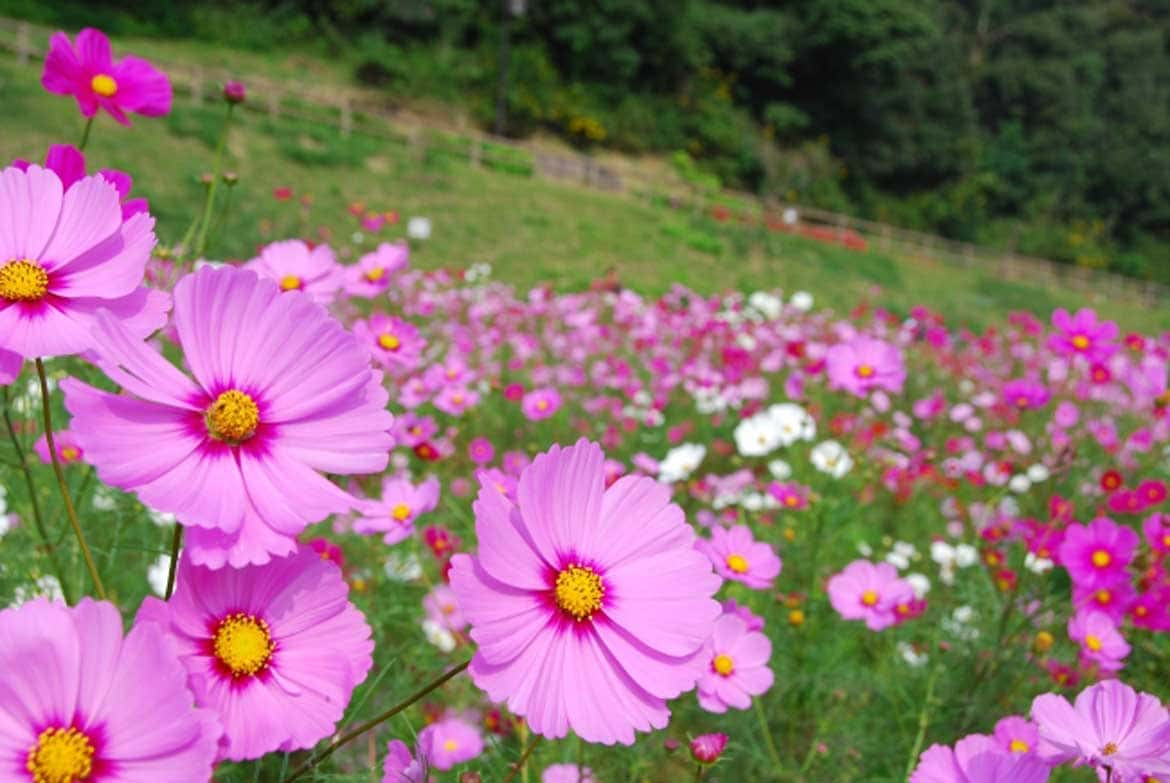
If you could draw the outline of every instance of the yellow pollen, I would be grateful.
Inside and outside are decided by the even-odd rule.
[[[29,750],[25,767],[36,783],[81,783],[89,778],[93,768],[94,746],[86,735],[75,728],[48,728],[41,732],[34,747]]]
[[[393,506],[391,510],[392,517],[399,522],[405,522],[410,517],[411,509],[407,504],[399,503]]]
[[[206,412],[205,420],[209,433],[215,438],[236,445],[251,437],[259,424],[259,410],[255,401],[247,394],[233,388],[220,394]]]
[[[1119,750],[1118,746],[1114,742],[1109,742],[1102,748],[1102,755],[1107,756],[1111,756],[1116,754]]]
[[[1145,617],[1149,611],[1147,607],[1139,604],[1134,609],[1134,614],[1139,617]]]
[[[72,462],[77,460],[80,455],[78,449],[72,446],[66,446],[60,449],[60,456],[63,462]]]
[[[1031,749],[1027,742],[1017,739],[1013,739],[1010,743],[1009,750],[1014,753],[1026,753]]]
[[[1106,589],[1101,589],[1096,592],[1095,597],[1097,602],[1102,605],[1108,605],[1111,601],[1112,596],[1110,591]]]
[[[716,673],[724,677],[730,676],[734,670],[734,663],[732,658],[725,654],[717,654],[712,661],[712,667]]]
[[[1090,651],[1097,652],[1101,651],[1103,645],[1100,639],[1096,636],[1088,633],[1085,637],[1085,645]]]
[[[36,263],[28,259],[13,259],[0,268],[0,299],[31,302],[38,301],[47,294],[49,281],[48,273]]]
[[[1082,351],[1087,349],[1090,344],[1090,340],[1084,335],[1078,334],[1072,338],[1071,342],[1076,349]]]
[[[1170,533],[1165,533],[1162,538],[1162,543],[1164,547],[1170,548]]]
[[[1018,407],[1023,408],[1027,407],[1029,404],[1029,398],[1023,395],[1021,395],[1016,398],[1016,403]]]
[[[805,621],[805,615],[803,611],[799,609],[792,609],[788,615],[788,621],[791,626],[796,627],[800,627]]]
[[[556,603],[561,610],[578,621],[589,619],[601,608],[605,590],[600,576],[589,567],[573,564],[561,571],[556,578],[554,593]]]
[[[542,412],[548,409],[549,405],[547,400],[542,399],[536,402],[536,408]]]
[[[447,739],[443,744],[444,749],[449,752],[456,750],[458,746],[457,742],[453,739]]]
[[[862,378],[868,378],[874,376],[874,369],[871,365],[865,364],[861,364],[856,369],[856,374]]]
[[[97,74],[91,78],[91,89],[100,96],[108,98],[116,94],[118,88],[115,80],[110,76],[106,74]]]
[[[457,393],[452,396],[452,402],[456,405],[462,405],[465,399],[464,395],[460,393]]]
[[[742,555],[736,554],[727,555],[726,562],[727,567],[732,571],[738,574],[746,573],[749,569],[749,563]]]
[[[287,291],[298,290],[302,288],[302,281],[300,277],[293,275],[285,275],[280,281],[280,286],[283,291]]]
[[[393,351],[397,350],[400,347],[401,343],[400,339],[395,335],[390,333],[385,333],[379,336],[378,341],[379,346],[386,350]]]
[[[380,280],[384,277],[385,271],[382,267],[376,267],[378,268],[371,269],[365,272],[365,278],[371,282],[376,282]]]
[[[1091,559],[1094,566],[1098,568],[1104,568],[1110,565],[1112,561],[1111,555],[1106,550],[1098,550],[1093,552]]]
[[[799,505],[799,498],[794,495],[789,495],[785,497],[785,505],[792,507]]]
[[[266,622],[248,614],[237,613],[225,617],[217,627],[212,641],[214,655],[232,674],[235,678],[254,675],[265,669],[275,648]]]
[[[865,590],[861,596],[861,602],[866,606],[872,607],[878,603],[879,597],[878,593],[873,590]]]

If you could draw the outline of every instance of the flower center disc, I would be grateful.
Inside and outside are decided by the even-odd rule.
[[[270,634],[267,623],[250,615],[239,613],[224,618],[216,629],[213,639],[213,651],[215,656],[236,678],[254,675],[266,668],[275,646]]]
[[[1075,348],[1082,351],[1086,350],[1090,346],[1090,341],[1086,336],[1078,334],[1072,338],[1072,343]]]
[[[0,268],[0,298],[12,301],[39,301],[47,294],[49,279],[47,272],[33,261],[26,259],[16,259],[10,261]]]
[[[732,658],[725,654],[717,654],[712,661],[712,666],[715,672],[724,677],[730,676],[734,669],[734,663]]]
[[[604,594],[604,587],[600,576],[590,568],[573,564],[561,571],[556,578],[554,594],[557,606],[564,612],[579,621],[591,618],[593,614],[601,608]]]
[[[284,291],[298,290],[302,288],[302,281],[300,277],[293,275],[286,275],[281,279],[280,284],[281,289]]]
[[[1109,566],[1112,560],[1111,556],[1106,550],[1098,550],[1092,553],[1092,562],[1095,567],[1102,568]]]
[[[370,282],[377,282],[381,280],[385,274],[385,270],[380,267],[376,267],[365,272],[365,278]]]
[[[34,783],[82,783],[88,779],[92,771],[95,748],[87,735],[71,727],[67,729],[49,728],[40,733],[36,744],[27,755],[26,770],[32,774]]]
[[[410,517],[411,511],[410,507],[406,504],[402,503],[398,503],[393,506],[391,510],[392,517],[399,522],[405,522]]]
[[[749,563],[742,555],[736,554],[732,554],[726,557],[726,563],[728,568],[735,573],[740,574],[746,573],[749,569]]]
[[[1027,742],[1017,739],[1013,739],[1010,743],[1010,751],[1013,753],[1026,753],[1031,749]]]
[[[247,394],[233,388],[220,394],[206,412],[205,420],[209,433],[217,439],[236,445],[253,436],[259,423],[259,410],[255,401]]]
[[[879,597],[878,593],[873,590],[865,590],[861,596],[861,602],[866,606],[870,607],[874,606],[878,603]]]
[[[401,342],[397,336],[389,333],[386,333],[379,336],[378,343],[383,349],[391,351],[397,350],[400,346]]]
[[[118,88],[115,80],[110,76],[106,74],[98,74],[92,77],[91,84],[91,89],[100,96],[108,98],[116,94]]]
[[[868,364],[861,364],[856,369],[856,374],[861,378],[869,378],[873,376],[875,372],[873,367]]]
[[[1091,651],[1096,652],[1100,652],[1103,646],[1101,640],[1096,636],[1088,633],[1085,637],[1085,646]]]

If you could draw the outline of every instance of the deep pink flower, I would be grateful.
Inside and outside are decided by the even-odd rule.
[[[1131,648],[1114,622],[1106,613],[1088,610],[1078,612],[1069,619],[1068,632],[1070,639],[1081,645],[1081,661],[1088,661],[1096,664],[1103,672],[1114,672],[1124,667],[1123,660],[1129,655]]]
[[[1056,331],[1049,336],[1048,344],[1050,349],[1063,356],[1081,356],[1092,362],[1104,362],[1118,350],[1117,338],[1119,333],[1118,325],[1111,321],[1099,321],[1095,312],[1088,308],[1081,308],[1073,317],[1062,308],[1053,311],[1052,324]]]
[[[84,599],[73,609],[40,599],[0,612],[0,776],[4,781],[112,783],[161,780],[177,783],[206,783],[212,773],[221,726],[212,710],[195,708],[185,672],[161,629],[153,624],[137,624],[123,637],[122,617],[112,604]]]
[[[76,182],[86,176],[86,162],[83,153],[71,145],[54,144],[49,146],[43,167],[56,173],[61,180],[63,188],[67,190]],[[110,169],[101,169],[98,174],[114,186],[122,203],[122,216],[125,221],[135,214],[148,211],[149,205],[145,198],[128,198],[133,182],[130,175],[122,171]],[[31,163],[18,159],[13,162],[13,166],[26,171]]]
[[[91,118],[102,108],[122,125],[131,125],[126,113],[155,117],[169,113],[172,101],[172,88],[167,76],[141,57],[128,56],[114,62],[108,38],[101,31],[86,27],[77,34],[76,49],[63,31],[52,34],[42,77],[42,85],[50,93],[74,96],[84,117]]]
[[[744,620],[749,631],[758,631],[764,629],[764,619],[750,610],[747,606],[741,605],[734,599],[728,599],[722,602],[721,607],[724,614],[732,614],[737,616]]]
[[[99,316],[95,339],[100,345],[101,367],[130,394],[112,395],[71,378],[62,382],[73,428],[90,461],[107,484],[136,492],[144,503],[159,511],[174,513],[187,528],[185,544],[193,562],[215,568],[266,562],[270,557],[291,554],[296,548],[295,537],[309,524],[351,509],[357,501],[317,472],[341,474],[379,472],[387,466],[392,418],[385,408],[388,395],[355,339],[302,293],[281,293],[277,286],[249,271],[205,268],[182,279],[175,288],[175,327],[195,382],[125,331],[111,316]]]
[[[1153,513],[1144,520],[1142,528],[1147,542],[1151,549],[1160,554],[1170,554],[1170,514],[1162,513]]]
[[[728,735],[721,733],[709,733],[696,736],[691,741],[689,746],[693,759],[697,762],[703,764],[713,764],[720,758],[728,743]]]
[[[874,338],[859,335],[850,340],[833,346],[824,356],[830,387],[844,390],[862,398],[874,389],[882,389],[895,393],[900,393],[906,377],[906,370],[901,351],[894,345]]]
[[[1067,569],[1074,584],[1090,586],[1108,585],[1126,578],[1126,569],[1133,558],[1139,542],[1136,532],[1105,517],[1094,519],[1088,526],[1075,524],[1068,527],[1059,551],[1060,562]]]
[[[787,484],[773,481],[768,487],[769,493],[786,509],[795,511],[804,509],[808,507],[808,489],[798,484]]]
[[[322,537],[318,537],[308,541],[308,546],[323,560],[331,562],[339,567],[343,569],[345,560],[342,548],[326,538]]]
[[[246,87],[242,82],[235,80],[229,80],[224,84],[222,93],[224,98],[228,103],[237,104],[243,103],[246,98]]]
[[[440,771],[446,771],[458,764],[471,760],[483,752],[484,746],[482,734],[476,726],[455,716],[430,724],[420,732],[417,742],[420,756],[425,759],[428,765]]]
[[[917,767],[907,783],[1045,783],[1051,774],[1049,766],[1031,754],[1010,753],[1002,750],[992,738],[977,734],[968,736],[957,742],[954,749],[947,746],[935,744],[922,753]]]
[[[479,466],[490,464],[495,456],[495,450],[493,445],[490,440],[484,437],[477,437],[470,442],[468,446],[468,453],[469,457],[473,463]]]
[[[560,408],[563,400],[557,389],[550,387],[535,389],[525,394],[521,402],[521,410],[529,420],[536,421],[551,418]]]
[[[1051,397],[1049,390],[1043,383],[1030,379],[1023,378],[1011,380],[1005,383],[1002,389],[1002,397],[1004,404],[1021,410],[1039,408],[1047,404]]]
[[[427,777],[425,761],[415,759],[411,754],[408,747],[400,740],[395,739],[390,741],[387,746],[387,753],[383,766],[383,774],[382,783],[425,783]]]
[[[1074,763],[1091,765],[1099,770],[1110,767],[1116,781],[1144,781],[1148,775],[1170,776],[1170,714],[1155,696],[1138,692],[1118,680],[1105,680],[1084,689],[1072,705],[1060,695],[1044,694],[1033,699],[1031,714],[1040,731],[1040,756],[1052,764]]]
[[[142,212],[124,221],[116,187],[101,176],[82,177],[66,189],[55,172],[32,164],[24,171],[12,166],[0,173],[0,350],[8,350],[27,358],[76,354],[94,348],[95,313],[106,308],[135,339],[142,339],[163,325],[170,300],[165,294],[142,287],[145,268],[156,243],[153,218]]]
[[[347,267],[345,271],[345,290],[350,296],[372,298],[387,291],[395,273],[405,269],[409,263],[409,247],[404,243],[381,243],[376,250],[361,257],[357,264]]]
[[[763,694],[772,686],[774,677],[768,664],[771,654],[771,641],[761,632],[748,630],[747,623],[737,615],[726,614],[717,619],[712,636],[704,645],[702,659],[705,664],[698,683],[697,695],[700,706],[709,712],[724,713],[730,707],[743,710],[750,708],[753,697]]]
[[[1098,611],[1107,615],[1116,624],[1120,624],[1136,598],[1136,593],[1132,584],[1127,580],[1122,579],[1107,585],[1073,585],[1073,604],[1077,611]]]
[[[440,494],[440,485],[437,478],[431,477],[416,485],[404,478],[387,477],[383,480],[381,500],[369,501],[361,505],[353,527],[354,531],[361,534],[383,533],[383,542],[391,546],[412,536],[414,521],[421,515],[433,511],[437,506]]]
[[[582,440],[570,448],[555,446],[535,459],[521,474],[515,506],[493,486],[482,485],[474,506],[479,555],[456,555],[449,576],[479,648],[469,669],[473,680],[494,701],[506,701],[513,714],[524,716],[533,732],[552,738],[562,737],[571,729],[586,742],[633,744],[635,732],[665,727],[670,715],[665,701],[695,687],[698,658],[720,609],[712,597],[720,582],[705,557],[694,549],[694,534],[681,509],[670,501],[670,489],[647,477],[626,476],[605,488],[604,456],[598,445]]]
[[[20,374],[23,363],[23,359],[21,355],[4,349],[0,349],[0,386],[12,384]]]
[[[84,452],[72,431],[67,429],[54,432],[54,441],[60,463],[64,466],[80,462],[84,459]],[[34,450],[43,463],[48,464],[52,463],[46,436],[42,435],[34,444]]]
[[[740,582],[753,589],[760,590],[770,589],[782,569],[782,562],[772,546],[754,539],[750,528],[745,525],[738,525],[731,528],[713,527],[710,540],[699,539],[695,547],[708,557],[719,575],[724,578]]]
[[[864,620],[871,630],[878,631],[895,624],[898,620],[897,607],[901,604],[907,604],[915,599],[913,587],[907,582],[899,578],[897,570],[892,564],[884,562],[874,564],[865,560],[856,560],[848,565],[845,569],[829,579],[827,587],[831,605],[845,620]]]
[[[278,284],[282,291],[302,291],[319,304],[328,305],[334,300],[342,285],[342,268],[337,263],[332,249],[324,243],[311,248],[301,240],[291,239],[271,243],[262,249],[259,256],[248,262],[244,267]]]
[[[196,703],[216,711],[224,726],[220,755],[231,760],[255,759],[269,752],[306,749],[333,733],[354,688],[364,680],[372,664],[373,641],[363,616],[347,599],[349,590],[338,568],[304,546],[295,555],[260,566],[212,570],[195,565],[185,555],[179,562],[176,592],[167,603],[148,597],[139,610],[137,621],[158,623],[176,644],[179,659],[186,668]]]
[[[352,328],[354,334],[367,349],[373,359],[396,375],[402,375],[410,372],[418,367],[426,342],[414,325],[396,317],[375,313],[367,320],[355,321]]]

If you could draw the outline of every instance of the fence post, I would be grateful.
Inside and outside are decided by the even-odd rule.
[[[19,23],[17,31],[17,41],[16,45],[18,61],[20,65],[25,65],[29,62],[31,50],[30,33],[30,26],[28,22],[24,21]]]
[[[352,131],[352,110],[349,95],[343,95],[340,104],[340,131],[342,136],[349,136]]]

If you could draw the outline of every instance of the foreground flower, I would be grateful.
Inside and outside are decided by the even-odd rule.
[[[971,735],[957,742],[954,749],[941,745],[933,745],[921,754],[919,764],[909,779],[909,783],[1045,783],[1050,777],[1050,767],[1042,761],[1029,754],[1007,752],[1000,748],[992,738],[982,735]]]
[[[86,161],[82,152],[71,145],[54,144],[49,146],[45,159],[44,168],[51,170],[58,175],[65,190],[79,180],[86,176]],[[136,213],[149,211],[149,204],[145,198],[128,198],[133,185],[132,176],[122,171],[110,169],[102,169],[97,173],[104,179],[112,184],[117,191],[120,199],[123,219],[126,220]],[[26,171],[31,164],[26,161],[18,159],[13,162],[14,166]]]
[[[27,358],[76,354],[94,347],[95,313],[106,308],[135,339],[142,339],[163,325],[169,302],[165,294],[142,287],[145,268],[156,243],[153,218],[142,212],[124,221],[117,188],[101,176],[82,177],[66,189],[57,173],[33,164],[23,170],[12,166],[0,173],[0,348]]]
[[[167,603],[148,597],[138,612],[138,622],[158,622],[174,640],[180,661],[186,667],[197,704],[215,710],[224,724],[220,755],[231,760],[253,759],[277,750],[292,751],[311,747],[333,732],[348,703],[353,689],[365,679],[373,660],[370,629],[359,611],[347,599],[349,591],[339,569],[306,547],[291,557],[275,560],[267,565],[214,571],[195,565],[185,556],[180,561],[175,594]]]
[[[135,113],[153,117],[166,115],[171,110],[172,88],[167,76],[144,59],[128,55],[115,63],[109,41],[105,34],[93,28],[85,28],[77,34],[76,49],[66,34],[60,31],[52,35],[42,77],[42,86],[51,93],[74,96],[83,116],[91,119],[101,107],[122,125],[131,125],[126,113]]]
[[[0,780],[36,783],[112,783],[163,780],[179,783],[206,783],[211,775],[221,729],[213,711],[194,708],[185,673],[161,629],[152,624],[138,624],[123,638],[122,619],[115,606],[86,599],[72,608],[40,599],[0,613],[0,757],[3,764]]]
[[[877,339],[860,335],[847,342],[837,344],[828,351],[825,358],[830,387],[841,389],[863,398],[873,389],[882,389],[895,393],[901,392],[906,376],[906,368],[900,351],[896,346]]]
[[[390,741],[387,746],[387,755],[384,761],[382,783],[424,783],[426,776],[425,762],[420,759],[416,760],[411,754],[408,747],[400,740],[395,739]]]
[[[521,474],[515,506],[492,485],[482,484],[474,507],[480,551],[476,557],[460,554],[452,558],[451,583],[479,648],[469,669],[473,681],[495,701],[506,701],[512,713],[524,716],[533,732],[552,738],[564,737],[570,728],[587,742],[633,744],[636,732],[665,727],[670,714],[665,701],[693,688],[699,673],[696,661],[721,609],[711,597],[721,584],[705,557],[694,549],[694,533],[680,508],[670,502],[670,489],[646,477],[625,476],[605,488],[604,456],[598,445],[582,440],[570,448],[555,446],[535,459]]]
[[[343,270],[336,262],[332,249],[324,243],[311,248],[304,241],[294,239],[274,242],[263,248],[259,255],[244,266],[277,283],[283,291],[299,290],[304,292],[319,304],[327,305],[332,302],[343,283]]]
[[[1099,517],[1087,525],[1074,524],[1069,526],[1059,550],[1060,563],[1065,566],[1074,583],[1090,587],[1107,586],[1126,579],[1126,570],[1136,551],[1140,540],[1136,532],[1105,517]]]
[[[700,764],[713,764],[719,759],[726,747],[729,739],[728,735],[721,733],[710,733],[697,736],[691,740],[689,745],[693,759]]]
[[[574,764],[562,763],[547,766],[541,776],[541,783],[598,783],[590,767],[579,767]]]
[[[297,535],[309,524],[350,509],[357,501],[318,473],[368,473],[382,471],[387,464],[392,418],[385,408],[388,395],[356,339],[300,292],[282,294],[277,286],[251,272],[230,268],[204,269],[181,280],[175,288],[175,324],[194,382],[106,315],[98,318],[101,367],[131,395],[113,395],[71,378],[61,383],[79,442],[104,483],[136,492],[146,506],[174,514],[187,528],[185,545],[193,562],[215,568],[260,563],[295,552]]]
[[[712,637],[704,646],[704,658],[706,665],[698,684],[698,700],[701,707],[709,712],[724,713],[730,707],[743,710],[751,707],[752,697],[763,694],[772,686],[774,677],[768,664],[771,654],[771,642],[762,632],[748,630],[747,622],[735,615],[725,614],[716,621]]]
[[[849,564],[844,570],[830,578],[827,587],[831,605],[845,620],[864,620],[871,630],[878,631],[895,624],[898,620],[897,610],[899,605],[908,604],[916,598],[913,587],[907,582],[899,578],[896,568],[889,563],[883,562],[876,565],[865,560],[858,560]]]
[[[772,546],[754,539],[750,528],[745,525],[737,525],[729,530],[719,527],[713,528],[711,540],[699,540],[695,546],[710,559],[717,573],[724,578],[740,582],[753,589],[760,590],[769,590],[782,569],[782,562]]]
[[[1048,345],[1054,352],[1066,356],[1081,356],[1093,362],[1104,362],[1118,350],[1116,339],[1119,333],[1118,325],[1111,321],[1099,321],[1095,311],[1084,307],[1071,316],[1064,308],[1058,308],[1052,315],[1052,325],[1056,331],[1049,337]]]
[[[1091,765],[1100,770],[1111,769],[1115,780],[1144,782],[1149,776],[1170,776],[1170,714],[1155,696],[1138,692],[1118,680],[1105,680],[1083,690],[1072,705],[1062,696],[1048,693],[1035,698],[1032,705],[1032,719],[1038,726],[1041,743],[1039,751],[1042,758],[1053,764],[1071,762]]]

